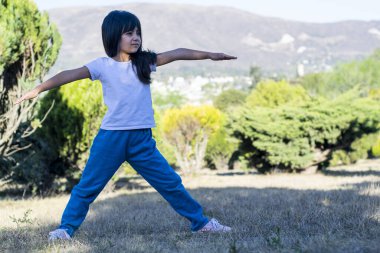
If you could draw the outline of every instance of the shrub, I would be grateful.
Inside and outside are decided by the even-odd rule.
[[[18,182],[26,184],[28,188],[34,192],[51,192],[66,191],[70,190],[79,179],[89,154],[89,148],[98,130],[106,108],[102,103],[102,95],[99,83],[94,83],[87,79],[64,85],[59,88],[48,91],[39,101],[36,114],[41,118],[46,112],[54,101],[54,106],[44,123],[29,139],[34,144],[30,155],[20,154],[19,161],[23,161],[17,171],[18,178]]]
[[[217,96],[214,100],[213,103],[216,108],[224,112],[227,112],[227,109],[232,106],[239,105],[240,105],[244,103],[247,96],[247,94],[239,90],[234,89],[230,89],[225,91],[224,91]]]
[[[240,153],[250,153],[250,165],[264,172],[275,168],[285,170],[298,170],[327,161],[333,149],[344,149],[350,147],[353,142],[365,135],[379,131],[380,115],[378,102],[369,98],[358,98],[358,90],[353,90],[334,100],[326,100],[320,99],[311,101],[301,106],[295,106],[287,104],[275,108],[255,107],[245,106],[234,116],[229,124],[234,136],[240,140]]]
[[[337,150],[332,153],[332,159],[329,165],[337,165],[344,164],[346,165],[354,163],[361,159],[366,159],[366,158],[375,156],[373,150],[378,140],[379,133],[374,133],[370,134],[366,134],[352,142],[352,144],[345,150]]]
[[[291,85],[285,81],[280,81],[266,80],[260,82],[257,86],[246,99],[246,104],[251,108],[258,106],[274,108],[280,105],[289,104],[300,104],[310,99],[303,87],[298,85]]]
[[[222,120],[222,116],[220,111],[213,107],[208,105],[200,106],[192,106],[188,105],[181,108],[174,108],[166,111],[161,121],[163,137],[172,145],[175,146],[174,152],[179,166],[186,173],[199,170],[203,167],[204,158],[208,141],[211,135],[217,131],[221,126]]]
[[[227,116],[223,115],[222,123],[222,127],[221,127],[211,136],[209,141],[207,144],[206,154],[205,159],[208,163],[210,167],[220,170],[227,169],[230,160],[233,154],[237,149],[237,145],[238,141],[234,138],[230,137],[224,125],[226,121],[226,117]]]

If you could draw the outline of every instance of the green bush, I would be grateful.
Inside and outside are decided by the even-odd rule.
[[[244,92],[239,90],[233,89],[228,89],[230,90],[226,90],[221,93],[214,99],[213,103],[215,107],[223,112],[227,112],[228,108],[232,106],[239,105],[243,104],[244,103],[247,96],[248,95]]]
[[[351,163],[351,160],[346,151],[342,150],[336,150],[332,155],[332,157],[329,164],[332,166],[342,165],[346,165]]]
[[[160,122],[161,132],[165,140],[175,147],[175,155],[179,168],[186,173],[196,173],[204,167],[204,160],[209,139],[213,135],[222,127],[223,115],[219,110],[212,106],[208,105],[192,106],[194,105],[187,105],[181,108],[173,108],[165,111]]]
[[[62,86],[56,89],[51,90],[44,94],[38,102],[37,111],[38,118],[42,118],[54,102],[53,108],[40,128],[35,133],[29,137],[30,141],[34,144],[32,154],[25,160],[25,154],[20,154],[19,161],[23,161],[18,169],[19,176],[19,182],[26,184],[32,192],[51,192],[68,191],[79,179],[82,171],[89,155],[89,148],[100,126],[101,120],[106,110],[102,102],[102,96],[100,83],[96,82],[94,83],[87,79]]]
[[[380,133],[377,137],[375,144],[372,146],[371,151],[373,156],[379,158],[380,158]]]
[[[162,115],[164,115],[165,111],[166,110],[159,110],[155,108],[157,108],[154,104],[154,116],[156,124],[156,128],[152,128],[152,133],[153,137],[156,141],[157,148],[160,152],[166,159],[171,166],[175,167],[177,162],[175,157],[174,150],[175,147],[168,142],[164,140],[162,131],[162,127],[161,123]]]
[[[101,86],[99,82],[93,82],[87,79],[60,86],[58,89],[50,90],[42,100],[39,113],[43,114],[54,100],[55,106],[46,120],[42,128],[37,131],[38,137],[47,141],[52,148],[58,152],[58,156],[68,160],[71,164],[75,164],[79,167],[83,167],[88,157],[89,148],[100,127],[101,121],[106,111],[106,107],[103,105],[102,90]]]
[[[378,135],[378,133],[375,133],[371,134],[366,134],[364,135],[360,138],[356,140],[351,144],[350,149],[348,153],[351,161],[351,163],[353,163],[361,159],[365,159],[371,156],[372,148],[375,144],[376,142],[376,138]]]
[[[274,169],[290,170],[299,170],[317,163],[327,162],[328,156],[326,155],[321,158],[316,158],[320,151],[325,152],[337,147],[345,148],[350,147],[353,142],[366,134],[373,133],[379,131],[380,113],[378,101],[368,98],[358,98],[358,90],[354,89],[334,100],[315,99],[303,105],[297,106],[287,104],[273,108],[245,106],[234,116],[229,124],[234,136],[240,140],[239,148],[242,154],[250,153],[250,165],[264,172]]]
[[[332,161],[331,159],[330,165],[338,165],[342,164],[346,165],[354,163],[361,159],[366,159],[370,157],[375,157],[373,150],[378,140],[379,133],[374,133],[370,134],[366,134],[352,142],[352,144],[345,150],[340,150],[333,152],[332,157]]]
[[[264,80],[260,82],[255,89],[253,89],[251,93],[246,99],[246,104],[250,107],[257,107],[257,106],[274,108],[280,105],[289,104],[301,104],[306,101],[310,99],[303,87],[298,85],[291,85],[285,81]]]
[[[220,170],[228,169],[228,165],[231,158],[233,154],[237,149],[237,145],[238,141],[234,138],[230,137],[224,125],[226,121],[226,117],[224,114],[222,124],[223,126],[218,129],[214,134],[210,136],[210,139],[207,144],[205,159],[208,165],[208,167]]]

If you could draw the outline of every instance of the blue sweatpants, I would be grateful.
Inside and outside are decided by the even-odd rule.
[[[152,131],[149,127],[144,129],[124,130],[108,130],[100,129],[95,137],[90,151],[90,155],[78,184],[73,189],[67,205],[63,213],[61,223],[59,228],[66,229],[68,233],[72,236],[84,220],[89,210],[89,206],[96,198],[123,162],[127,161],[137,172],[167,200],[177,213],[188,219],[191,223],[191,230],[196,231],[203,227],[209,220],[203,214],[202,208],[198,202],[193,199],[183,186],[181,178],[168,163],[156,147],[156,143],[152,136]]]

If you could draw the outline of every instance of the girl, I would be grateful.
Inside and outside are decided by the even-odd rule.
[[[231,231],[230,227],[222,225],[215,219],[209,219],[203,215],[202,208],[198,202],[191,197],[184,187],[180,177],[172,168],[156,147],[156,143],[152,136],[151,128],[156,126],[154,121],[150,88],[151,72],[156,70],[156,66],[164,65],[176,60],[200,60],[204,59],[219,60],[229,60],[238,58],[221,53],[214,53],[181,48],[157,54],[151,51],[142,51],[142,37],[140,21],[135,15],[126,11],[115,10],[110,12],[102,22],[102,38],[105,51],[108,57],[98,58],[79,68],[61,72],[41,84],[18,99],[14,104],[37,97],[39,93],[81,79],[88,78],[101,81],[103,90],[104,101],[108,109],[97,134],[93,141],[90,151],[90,155],[79,182],[73,189],[67,205],[63,213],[60,226],[55,230],[49,233],[49,240],[63,239],[68,240],[72,238],[74,234],[86,217],[90,205],[99,194],[122,163],[126,161],[165,198],[176,211],[191,222],[191,231],[196,232],[224,232]]]

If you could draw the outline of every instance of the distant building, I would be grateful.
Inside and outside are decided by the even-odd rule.
[[[305,75],[305,70],[304,65],[300,63],[300,64],[297,65],[297,76],[301,77]]]

